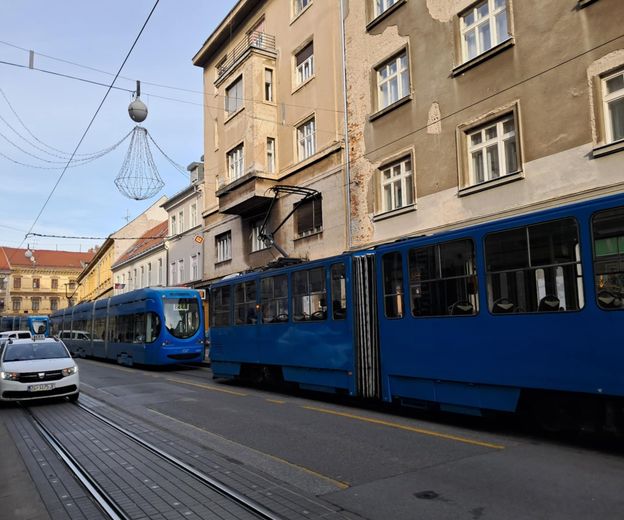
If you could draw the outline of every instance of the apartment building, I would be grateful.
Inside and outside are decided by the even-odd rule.
[[[204,231],[204,278],[208,280],[262,265],[280,256],[314,259],[338,253],[346,249],[347,225],[345,207],[343,67],[340,3],[332,0],[240,0],[209,37],[193,59],[195,65],[203,68],[205,99],[205,134]],[[263,234],[275,241],[264,239]]]
[[[348,0],[345,10],[347,96],[350,149],[350,187],[353,246],[362,246],[469,224],[619,191],[624,187],[624,3],[619,0],[559,0],[551,3],[538,0]]]

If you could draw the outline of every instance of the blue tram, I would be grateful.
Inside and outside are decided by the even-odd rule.
[[[411,238],[327,259],[241,275],[214,284],[211,288],[211,364],[216,377],[274,378],[309,388],[416,406],[434,406],[443,410],[472,414],[490,410],[513,412],[529,409],[548,427],[600,425],[609,429],[624,429],[624,350],[619,345],[619,327],[624,317],[624,195],[615,195],[428,236]]]
[[[61,338],[74,356],[104,358],[115,360],[121,364],[162,365],[203,360],[204,338],[204,327],[201,298],[198,291],[184,288],[144,288],[113,297],[80,304],[55,313],[51,317],[52,334]]]
[[[28,330],[34,335],[40,335],[49,336],[50,329],[48,316],[42,315],[22,315],[18,316],[7,316],[0,318],[0,332],[19,330]]]

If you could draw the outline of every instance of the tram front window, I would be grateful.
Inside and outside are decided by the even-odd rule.
[[[164,309],[165,325],[167,329],[174,337],[182,339],[191,337],[198,331],[200,324],[200,313],[198,301],[193,298],[168,298],[164,300]]]
[[[32,327],[34,331],[35,334],[45,334],[46,332],[47,326],[45,321],[43,320],[33,320],[32,323]]]

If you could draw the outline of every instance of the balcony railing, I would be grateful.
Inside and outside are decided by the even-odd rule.
[[[275,36],[262,32],[255,31],[246,35],[232,50],[228,52],[224,59],[217,65],[217,80],[224,76],[234,65],[239,59],[252,49],[258,49],[271,52],[275,52]]]

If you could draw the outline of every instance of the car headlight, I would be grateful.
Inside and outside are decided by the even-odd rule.
[[[77,365],[72,367],[62,369],[62,375],[65,377],[69,376],[73,374],[77,373],[78,369]]]
[[[15,372],[6,372],[2,371],[1,373],[0,371],[0,379],[4,380],[8,380],[17,381],[19,378],[19,373]]]

